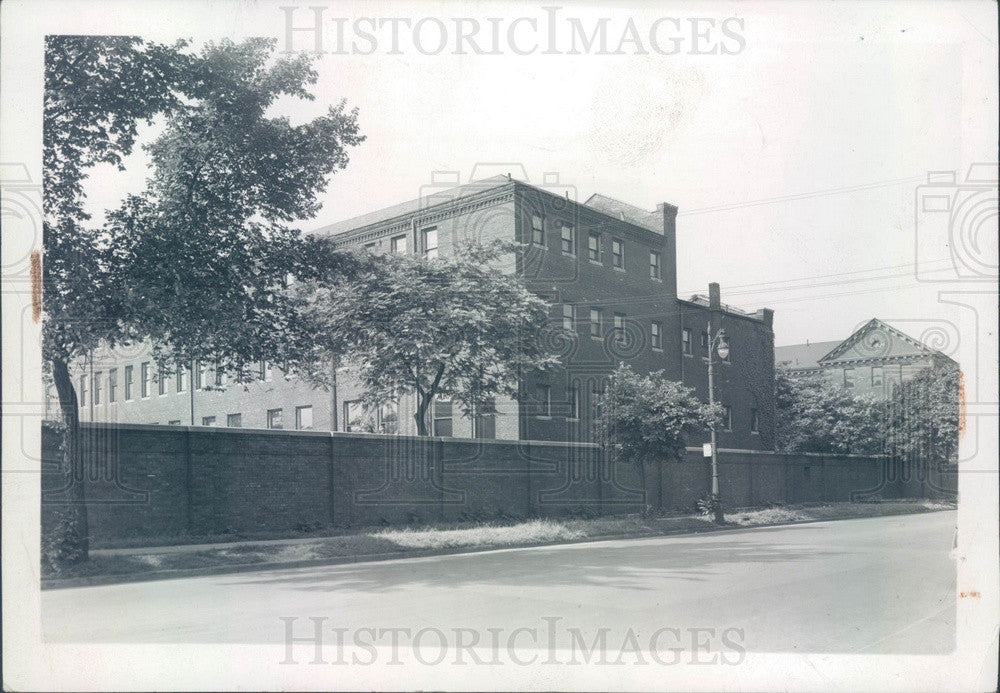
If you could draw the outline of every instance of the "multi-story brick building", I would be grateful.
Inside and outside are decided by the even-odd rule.
[[[787,367],[792,375],[822,374],[833,384],[860,394],[873,394],[882,400],[888,398],[896,384],[909,380],[922,369],[958,366],[949,356],[931,348],[880,320],[872,319],[844,340],[801,344],[778,347],[774,350],[777,365]]]
[[[716,284],[708,296],[679,301],[676,286],[676,207],[663,203],[652,213],[597,194],[582,204],[545,188],[498,176],[433,194],[316,230],[315,234],[333,236],[340,247],[362,247],[374,252],[446,254],[464,240],[508,240],[524,244],[503,269],[522,276],[530,289],[551,302],[553,323],[568,328],[571,339],[553,339],[552,348],[560,354],[564,367],[547,374],[525,378],[515,399],[495,402],[495,415],[466,418],[448,401],[435,401],[429,414],[432,433],[442,436],[548,440],[590,440],[596,401],[610,371],[623,360],[642,373],[662,369],[669,378],[687,383],[707,400],[707,335],[709,321],[727,331],[732,355],[717,365],[716,398],[731,413],[718,441],[721,447],[768,449],[773,448],[773,353],[772,310],[750,314],[722,305]],[[225,374],[216,374],[209,364],[159,378],[147,348],[139,346],[135,350],[96,354],[78,370],[82,419],[125,422],[414,433],[412,396],[376,412],[364,412],[359,403],[361,393],[348,368],[337,372],[330,392],[284,376],[275,368],[263,367],[256,383],[227,385]]]

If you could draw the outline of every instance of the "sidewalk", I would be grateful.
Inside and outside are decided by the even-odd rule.
[[[478,525],[455,528],[372,529],[334,536],[278,539],[92,550],[89,562],[64,568],[59,575],[43,574],[42,588],[70,587],[257,570],[267,570],[438,555],[507,548],[707,532],[786,524],[953,510],[956,504],[927,501],[894,501],[878,503],[839,503],[820,505],[783,507],[726,514],[726,525],[714,525],[707,516],[645,518],[637,515],[575,520],[536,520],[506,525]]]

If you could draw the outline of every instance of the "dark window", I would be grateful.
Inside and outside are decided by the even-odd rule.
[[[536,392],[536,398],[538,402],[538,416],[543,417],[549,417],[551,414],[551,388],[547,385],[538,385]]]
[[[391,252],[398,254],[407,254],[407,235],[402,235],[396,236],[391,239]]]
[[[536,214],[532,216],[532,244],[544,247],[545,245],[544,221],[542,216]]]
[[[194,389],[199,390],[203,389],[205,382],[205,373],[206,369],[204,363],[197,361],[195,367],[195,380]]]
[[[170,420],[169,422],[168,420],[168,425],[180,425],[182,421],[178,420]]]
[[[692,331],[688,328],[684,328],[682,331],[682,353],[688,355],[692,354]]]
[[[398,433],[398,406],[394,403],[389,403],[378,407],[376,412],[377,418],[377,427],[379,432],[389,434],[394,434]]]
[[[602,329],[602,318],[600,309],[596,308],[590,308],[590,319],[589,321],[590,335],[595,338],[603,338]]]
[[[562,313],[563,311],[563,329],[569,331],[575,331],[575,307],[571,304],[563,304]]]
[[[619,269],[625,269],[624,241],[617,239],[612,239],[612,266]]]
[[[140,368],[140,373],[141,381],[140,385],[141,395],[142,398],[147,398],[150,393],[150,384],[151,374],[149,362],[142,362]]]
[[[654,321],[651,324],[651,345],[653,349],[662,350],[662,326],[660,322]]]
[[[116,402],[117,394],[117,368],[111,368],[108,373],[108,400],[110,404]]]
[[[656,280],[661,280],[661,257],[659,252],[655,251],[650,251],[650,256],[649,260],[650,264],[650,278]]]
[[[85,375],[81,375],[79,379],[79,404],[82,408],[82,406],[86,405],[87,399],[87,378]]]
[[[377,242],[369,242],[371,243],[366,243],[364,246],[365,249],[370,251],[375,250],[377,246]]]
[[[708,333],[702,330],[701,335],[700,343],[701,341],[701,347],[706,350],[708,349],[708,344],[709,342],[708,337]]]
[[[157,379],[158,395],[165,395],[167,392],[167,380],[169,376],[167,372],[162,367],[158,367],[156,379]]]
[[[186,375],[185,370],[182,366],[178,366],[176,373],[176,392],[179,393],[183,392],[185,389],[185,385]]]
[[[233,414],[227,414],[227,427],[236,428],[242,427],[242,417],[241,413],[237,413]]]
[[[206,416],[202,418],[202,426],[215,426],[216,422],[216,416]]]
[[[126,401],[129,401],[133,399],[133,380],[134,366],[126,366],[124,373],[124,396]]]
[[[579,419],[580,404],[579,399],[579,389],[575,385],[571,385],[567,389],[568,413],[567,418],[576,420]]]
[[[93,402],[96,406],[101,404],[102,376],[102,372],[99,371],[94,374],[93,383]]]
[[[844,368],[844,388],[851,389],[855,388],[856,382],[856,378],[855,369],[851,368]]]
[[[423,248],[423,253],[426,258],[435,258],[438,254],[438,232],[436,227],[432,227],[422,230]]]
[[[601,234],[591,232],[588,237],[588,255],[590,260],[594,262],[601,262]]]
[[[309,405],[295,407],[295,426],[296,430],[308,430],[313,428],[313,407]]]
[[[751,433],[759,433],[759,414],[757,409],[751,409],[751,428],[750,426]]]
[[[214,367],[214,384],[220,387],[225,384],[225,373],[223,369],[216,363]]]
[[[283,429],[282,411],[281,407],[276,409],[271,409],[267,411],[267,428],[272,429]]]
[[[871,370],[871,378],[873,387],[881,387],[884,383],[884,372],[883,367],[879,366],[873,366]]]
[[[622,342],[625,338],[625,315],[621,313],[615,313],[613,319],[613,324],[615,335],[615,339]]]
[[[564,254],[571,255],[575,255],[575,240],[574,227],[566,224],[561,224],[561,249]]]
[[[727,431],[732,431],[732,411],[731,406],[727,405],[723,405],[723,429]]]
[[[433,428],[432,435],[441,437],[452,437],[453,433],[453,405],[450,398],[439,397],[435,399],[433,406]]]
[[[478,439],[496,439],[496,417],[495,402],[493,398],[488,398],[477,404],[476,413],[474,420],[474,427],[473,436]]]

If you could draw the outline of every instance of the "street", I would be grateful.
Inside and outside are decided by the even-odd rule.
[[[691,629],[709,629],[693,636],[713,651],[743,647],[750,652],[792,652],[941,654],[953,650],[955,613],[955,565],[950,556],[954,541],[956,513],[951,511],[670,537],[610,541],[425,558],[45,591],[41,597],[45,639],[54,642],[141,643],[283,643],[287,627],[298,639],[310,636],[317,621],[325,629],[346,628],[348,641],[358,629],[406,629],[403,642],[421,629],[436,629],[450,639],[454,629],[469,629],[468,637],[486,646],[491,629],[506,639],[519,628],[517,647],[556,645],[560,650],[574,646],[574,634],[589,644],[605,628],[612,660],[632,631],[643,649],[653,634],[667,627],[675,637],[674,647],[687,647]],[[365,639],[385,644],[373,630]],[[305,644],[302,657],[312,657],[311,645]]]

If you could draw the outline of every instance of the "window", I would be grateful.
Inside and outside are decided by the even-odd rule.
[[[590,261],[597,263],[601,263],[601,235],[598,233],[590,232],[588,238],[588,256]]]
[[[579,418],[580,406],[579,389],[576,385],[572,385],[567,388],[568,413],[566,418],[573,420],[578,420]]]
[[[398,434],[398,406],[394,403],[388,403],[377,408],[377,426],[379,432],[387,434]]]
[[[117,368],[110,368],[108,374],[108,400],[110,404],[116,402],[117,394]]]
[[[535,214],[532,217],[532,244],[537,246],[544,247],[545,243],[544,222],[542,216]]]
[[[723,429],[726,431],[732,431],[732,410],[731,406],[727,405],[723,405],[723,418],[722,416]]]
[[[194,390],[202,390],[206,381],[205,376],[206,369],[205,364],[200,361],[197,361],[195,367],[195,379]]]
[[[613,327],[615,335],[615,339],[622,342],[625,338],[625,315],[621,313],[615,313],[613,319]]]
[[[87,377],[82,375],[79,379],[79,404],[82,408],[82,406],[86,405],[87,399]]]
[[[134,366],[126,366],[124,372],[124,396],[126,401],[131,401],[133,398],[133,378]]]
[[[241,413],[235,413],[233,414],[227,414],[227,427],[236,428],[242,428],[242,417]]]
[[[569,331],[575,331],[575,307],[571,304],[563,304],[562,310],[563,314],[563,329]]]
[[[702,349],[708,349],[708,334],[706,331],[702,331],[700,337],[700,341]]]
[[[151,371],[149,362],[143,362],[140,366],[140,394],[143,399],[149,397],[150,391]]]
[[[575,245],[575,240],[574,227],[564,223],[561,226],[561,249],[564,254],[569,255],[575,255],[576,250]]]
[[[851,389],[855,388],[856,380],[855,369],[851,368],[845,368],[844,371],[844,388]]]
[[[541,385],[537,387],[536,394],[536,398],[539,402],[538,413],[538,417],[549,417],[551,414],[551,388],[547,385]]]
[[[167,384],[168,374],[161,366],[157,370],[157,377],[158,395],[163,395],[167,394]]]
[[[692,355],[692,331],[688,328],[684,328],[682,331],[682,353],[686,355]]]
[[[391,246],[391,252],[397,254],[407,254],[407,238],[406,234],[392,237],[390,242]]]
[[[650,251],[649,259],[650,267],[650,278],[654,280],[661,280],[661,256],[659,252],[655,251]]]
[[[93,404],[97,405],[101,405],[102,376],[104,375],[99,371],[94,374],[93,381]]]
[[[589,328],[591,337],[599,339],[603,338],[602,329],[602,318],[600,309],[596,308],[591,308],[590,311]]]
[[[186,374],[186,370],[183,366],[178,366],[176,373],[176,386],[175,391],[178,393],[184,392],[185,388]]]
[[[600,383],[594,383],[591,388],[590,399],[590,414],[592,422],[601,416],[601,402],[603,395],[603,389]]]
[[[213,368],[214,372],[214,382],[215,386],[222,387],[225,383],[225,372],[220,367],[217,362]]]
[[[651,324],[651,345],[653,349],[662,350],[662,324],[654,320]]]
[[[271,366],[265,361],[261,361],[259,368],[259,380],[267,382],[271,381]]]
[[[750,430],[752,434],[759,434],[759,414],[757,409],[751,409],[751,421]]]
[[[612,239],[612,264],[614,268],[621,269],[625,269],[624,241],[617,239]]]
[[[179,425],[181,424],[180,420],[170,420],[169,422],[168,420],[168,425],[174,426],[175,425]]]
[[[377,246],[377,242],[372,242],[364,244],[364,248],[369,251],[371,251],[375,250]]]
[[[344,430],[347,432],[357,432],[361,430],[364,411],[360,400],[348,400],[343,403],[343,414]]]
[[[216,420],[216,416],[203,416],[202,419],[202,426],[215,426]]]
[[[313,408],[310,404],[303,406],[297,406],[295,410],[295,426],[296,430],[308,430],[313,428]]]
[[[495,402],[493,398],[489,398],[477,403],[473,425],[474,424],[473,436],[478,439],[496,439],[496,417]]]
[[[441,397],[437,397],[433,404],[433,426],[432,435],[443,437],[452,437],[453,433],[453,406],[451,398]]]
[[[276,409],[271,409],[267,411],[267,429],[283,429],[282,412],[281,407]]]
[[[423,245],[423,253],[426,258],[435,258],[438,254],[438,232],[436,227],[430,227],[422,231]]]
[[[873,366],[871,370],[871,381],[873,387],[879,387],[883,386],[884,382],[884,372],[883,367],[879,366]]]

